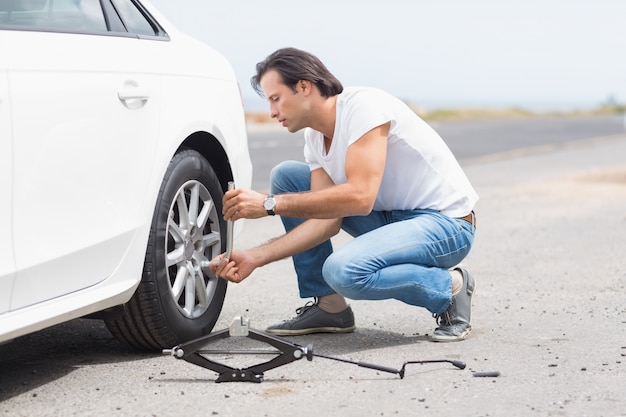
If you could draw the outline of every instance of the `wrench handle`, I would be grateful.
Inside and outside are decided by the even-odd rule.
[[[229,259],[231,255],[233,246],[233,223],[232,219],[227,221],[226,230],[226,245],[227,247],[225,257]],[[229,181],[228,184],[228,191],[233,190],[235,189],[235,185],[233,181]]]
[[[401,372],[400,371],[394,368],[369,363],[365,362],[359,362],[356,364],[360,367],[362,367],[389,373],[395,374],[399,374]]]

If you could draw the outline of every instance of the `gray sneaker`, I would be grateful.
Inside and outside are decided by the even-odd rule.
[[[436,320],[438,326],[431,337],[432,341],[443,342],[451,342],[463,340],[468,336],[471,331],[471,302],[475,287],[475,280],[465,269],[457,268],[463,274],[463,285],[461,291],[453,298],[452,302],[445,312],[432,315]]]
[[[330,313],[323,310],[317,305],[317,300],[314,302],[309,302],[302,307],[296,309],[296,316],[292,318],[270,326],[266,330],[267,333],[279,336],[285,336],[302,335],[316,333],[349,333],[354,331],[356,327],[353,313],[349,305],[344,311],[337,313]]]

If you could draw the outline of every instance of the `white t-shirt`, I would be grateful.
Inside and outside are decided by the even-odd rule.
[[[402,101],[381,90],[365,87],[348,87],[337,97],[335,130],[329,153],[325,152],[323,134],[310,128],[305,129],[304,156],[312,171],[322,167],[336,184],[346,183],[345,160],[348,147],[373,128],[391,121],[388,138],[387,157],[383,178],[374,206],[375,211],[430,209],[439,211],[451,217],[461,217],[467,215],[473,208],[479,198],[451,151],[436,132]]]

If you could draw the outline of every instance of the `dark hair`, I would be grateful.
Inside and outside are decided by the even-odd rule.
[[[319,90],[322,96],[327,97],[333,96],[339,94],[343,91],[343,87],[341,83],[326,67],[317,57],[307,52],[294,48],[283,48],[272,53],[267,58],[256,65],[256,75],[251,78],[251,84],[254,90],[261,96],[263,96],[263,92],[260,86],[261,78],[270,70],[276,70],[280,75],[284,84],[296,92],[296,84],[301,80],[306,80],[312,82]]]

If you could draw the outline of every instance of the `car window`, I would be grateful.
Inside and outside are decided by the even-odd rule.
[[[1,0],[0,5],[0,26],[20,27],[29,30],[45,30],[79,32],[100,32],[108,30],[99,0]]]
[[[123,22],[128,32],[134,33],[139,35],[156,36],[158,33],[156,29],[138,8],[131,2],[127,0],[111,0]]]

